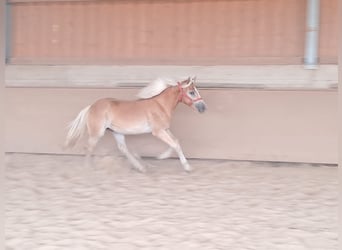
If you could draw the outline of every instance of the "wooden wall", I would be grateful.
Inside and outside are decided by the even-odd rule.
[[[299,64],[303,62],[305,30],[306,0],[157,0],[71,1],[19,1],[13,0],[8,3],[10,14],[10,41],[9,62],[14,63],[62,63],[161,64],[215,65],[220,64]],[[321,9],[320,62],[325,63],[337,63],[337,0],[321,0]]]
[[[227,89],[200,89],[201,94],[208,106],[208,111],[200,115],[184,105],[179,105],[176,110],[172,122],[171,129],[179,139],[187,157],[194,158],[298,162],[321,163],[337,163],[338,152],[337,91],[314,91],[310,90],[294,91],[247,90]],[[63,151],[62,147],[67,130],[66,126],[77,114],[81,109],[98,99],[109,96],[124,99],[132,99],[138,90],[134,88],[126,89],[98,89],[6,88],[6,94],[7,98],[5,124],[6,137],[4,145],[6,152],[44,153],[64,154],[77,153],[82,153],[84,144],[71,151]],[[128,140],[129,148],[144,156],[156,156],[168,147],[150,135],[142,136],[130,136]],[[111,155],[117,153],[115,142],[109,132],[97,147],[97,154],[107,154]]]

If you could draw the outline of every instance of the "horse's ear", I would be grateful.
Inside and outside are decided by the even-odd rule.
[[[181,82],[182,85],[186,85],[190,83],[191,81],[191,77],[188,77],[188,78],[182,81]]]
[[[196,80],[196,76],[195,75],[190,77],[189,77],[191,82],[194,83]]]

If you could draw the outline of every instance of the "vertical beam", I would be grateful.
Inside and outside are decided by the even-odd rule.
[[[339,145],[338,149],[339,161],[339,190],[341,191],[342,189],[342,134],[342,129],[341,131],[342,125],[342,28],[341,30],[342,24],[342,1],[338,1],[338,24],[337,26],[339,27],[338,32],[339,32],[338,37],[338,57],[339,81],[338,90],[339,94],[338,101],[338,110],[339,110],[338,114],[339,120],[338,124],[339,130]],[[341,206],[342,202],[342,192],[340,192],[339,193],[339,201],[340,207],[338,216],[339,218],[339,233],[341,236],[342,230],[342,211]],[[339,237],[339,245],[338,249],[342,249],[342,237]]]
[[[4,75],[5,63],[5,53],[4,49],[5,45],[5,41],[4,37],[5,33],[5,5],[4,1],[0,1],[0,142],[0,191],[0,224],[3,225],[5,221],[4,216],[4,200],[5,196],[4,193],[5,187],[4,182],[5,184],[4,169],[4,142],[5,136],[4,129],[5,117],[4,113],[5,109],[5,99],[6,101],[4,90],[5,92],[4,85],[5,79]],[[5,249],[4,243],[5,237],[4,228],[5,227],[1,226],[0,233],[0,248]]]
[[[11,3],[8,1],[6,1],[5,12],[5,19],[6,17],[5,24],[5,38],[6,36],[5,43],[5,59],[7,63],[10,60],[11,56],[11,34],[12,25],[11,10]]]
[[[305,55],[304,61],[306,69],[315,69],[317,68],[318,60],[318,53],[319,31],[319,27],[320,5],[320,0],[307,0],[307,8],[306,31]]]

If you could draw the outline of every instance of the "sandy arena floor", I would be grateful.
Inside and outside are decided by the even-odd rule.
[[[10,154],[5,157],[7,162],[6,173],[7,202],[6,207],[6,249],[31,250],[74,249],[107,250],[145,249],[206,250],[211,249],[240,250],[298,250],[302,249],[317,250],[328,250],[337,249],[337,222],[338,193],[337,166],[315,166],[294,164],[191,160],[190,162],[195,169],[190,175],[183,172],[178,161],[173,159],[161,161],[149,159],[144,159],[148,166],[148,172],[144,174],[137,173],[129,168],[124,158],[112,156],[96,157],[94,168],[83,168],[83,158],[76,156],[63,156]]]

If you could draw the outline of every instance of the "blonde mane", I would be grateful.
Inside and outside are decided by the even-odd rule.
[[[171,86],[175,86],[177,85],[177,81],[172,79],[164,78],[159,78],[150,83],[145,87],[141,89],[137,95],[138,98],[143,99],[147,99],[155,96],[158,95],[167,88]]]

